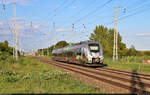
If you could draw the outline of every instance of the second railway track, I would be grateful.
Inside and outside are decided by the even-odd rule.
[[[110,84],[113,85],[129,90],[132,93],[143,93],[148,95],[149,93],[150,95],[150,78],[148,76],[150,75],[142,74],[137,74],[137,72],[132,72],[134,73],[128,72],[124,72],[120,70],[121,71],[117,70],[119,71],[116,70],[104,68],[99,69],[87,68],[81,66],[70,64],[66,64],[61,62],[49,60],[48,59],[34,58],[35,59],[36,59],[45,63],[51,63],[51,65],[61,68],[78,73],[79,73],[86,76],[90,77],[99,81],[102,81]],[[147,76],[144,76],[145,75]]]

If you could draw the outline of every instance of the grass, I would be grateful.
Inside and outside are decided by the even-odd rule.
[[[97,88],[84,83],[71,77],[71,75],[67,73],[63,72],[60,71],[55,68],[42,63],[32,59],[25,57],[21,58],[20,57],[18,63],[14,64],[12,64],[8,61],[6,61],[0,62],[0,92],[1,94],[26,93],[100,93],[100,90]]]
[[[51,56],[35,56],[41,58],[51,59],[53,57]]]
[[[133,57],[127,57],[121,58],[117,61],[113,61],[112,58],[106,58],[104,59],[104,63],[107,64],[108,67],[110,68],[114,68],[124,70],[129,70],[134,71],[132,70],[137,70],[137,72],[141,72],[150,73],[150,64],[143,64],[142,61],[145,60],[150,59],[150,56],[145,56],[141,57],[135,56]]]

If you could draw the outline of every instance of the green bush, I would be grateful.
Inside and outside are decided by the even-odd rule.
[[[2,53],[1,51],[0,56],[0,60],[4,60],[3,61],[7,60],[7,59],[10,55],[6,52],[4,52]]]
[[[8,82],[13,83],[18,81],[18,79],[14,76],[7,76],[9,77],[5,77],[5,80]]]

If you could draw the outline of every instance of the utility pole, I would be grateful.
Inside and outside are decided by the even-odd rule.
[[[56,38],[55,31],[55,22],[53,22],[53,26],[54,36],[54,50],[55,48],[55,36]]]
[[[74,24],[72,24],[72,30],[70,35],[71,39],[70,38],[71,42],[70,40],[70,46],[72,42],[72,34],[74,30]]]
[[[22,52],[21,47],[21,40],[20,38],[19,42],[20,54],[21,56],[21,50]]]
[[[18,41],[18,35],[16,27],[16,2],[13,2],[14,8],[14,27],[15,39],[15,57],[17,61],[18,59],[18,53],[17,48],[18,50],[17,43],[18,45],[17,39]]]
[[[118,29],[117,24],[117,9],[120,8],[125,8],[120,6],[116,6],[114,7],[115,9],[115,18],[114,31],[114,40],[113,53],[113,60],[117,59],[116,60],[118,59],[118,32],[117,27]]]
[[[49,56],[49,48],[47,48],[47,56]]]
[[[15,58],[15,33],[14,32],[16,31],[13,31],[13,58]],[[15,27],[13,24],[13,29]]]
[[[30,22],[31,28],[32,33],[34,31],[32,21]]]
[[[24,56],[24,52],[22,51],[24,51],[22,46],[21,52],[22,56]]]
[[[43,49],[42,50],[42,56],[44,56]]]
[[[15,52],[14,43],[14,32],[12,32],[12,36],[13,48],[13,59],[14,57]],[[4,3],[3,0],[1,0],[1,4],[2,2],[4,12],[7,12],[5,10],[6,8]]]
[[[83,23],[83,32],[81,33],[84,33],[85,32],[86,34],[86,27]]]
[[[115,7],[115,18],[114,31],[114,41],[113,54],[113,60],[117,59],[116,58],[116,52],[117,54],[116,49],[116,35],[117,29],[116,31],[117,27],[117,8],[119,7]]]

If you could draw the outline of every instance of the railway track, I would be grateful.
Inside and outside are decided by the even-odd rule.
[[[87,68],[81,66],[70,64],[66,64],[61,62],[55,61],[45,59],[33,58],[36,59],[45,63],[49,63],[54,66],[68,70],[74,72],[79,73],[88,77],[90,77],[99,81],[101,81],[111,84],[109,85],[114,85],[128,90],[132,93],[141,93],[145,95],[145,94],[149,95],[150,93],[150,79],[149,75],[143,74],[137,74],[137,72],[128,72],[119,70],[115,70],[107,68],[96,69],[90,68],[87,67]],[[147,76],[144,76],[145,75]]]
[[[136,77],[147,80],[150,80],[150,74],[137,73],[135,70],[135,72],[127,71],[120,70],[116,69],[106,68],[97,68],[98,70],[102,70],[102,71],[114,73],[123,75],[128,76]]]

